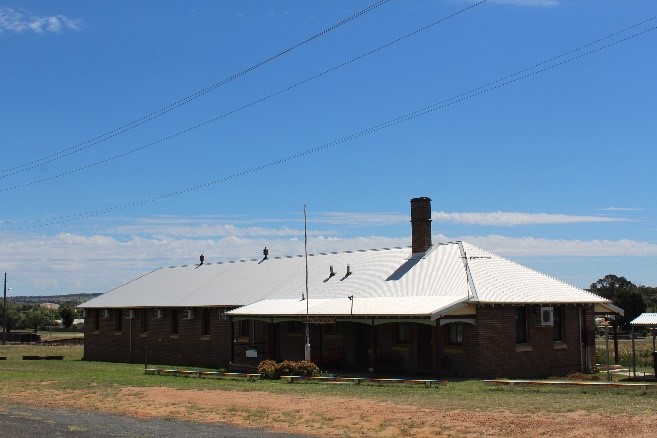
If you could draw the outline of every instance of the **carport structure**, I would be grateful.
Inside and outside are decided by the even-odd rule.
[[[655,377],[657,380],[657,350],[656,346],[657,324],[657,313],[643,313],[630,322],[632,336],[632,366],[634,377],[636,377],[636,360],[635,337],[635,327],[652,327],[653,343],[653,365],[655,373]]]

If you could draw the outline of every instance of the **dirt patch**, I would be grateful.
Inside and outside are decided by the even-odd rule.
[[[481,412],[451,410],[438,407],[424,408],[387,402],[341,397],[280,395],[266,392],[251,392],[212,390],[181,390],[159,387],[150,388],[126,387],[112,393],[89,390],[62,391],[40,390],[8,395],[11,402],[42,406],[69,407],[110,412],[144,418],[155,417],[228,424],[240,427],[257,427],[273,431],[314,435],[324,437],[344,436],[357,437],[428,437],[461,436],[467,437],[496,436],[516,437],[539,436],[583,437],[600,436],[653,437],[657,416],[630,417],[624,416],[605,416],[583,412],[563,413],[516,413],[500,410]]]

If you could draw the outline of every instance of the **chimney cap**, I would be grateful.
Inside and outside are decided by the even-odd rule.
[[[416,197],[411,199],[411,202],[416,202],[429,201],[430,203],[431,199],[432,198],[427,197]]]

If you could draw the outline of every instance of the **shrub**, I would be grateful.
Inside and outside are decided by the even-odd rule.
[[[276,362],[272,360],[262,360],[258,365],[257,371],[261,374],[261,378],[266,379],[277,379],[281,376],[276,376]]]
[[[296,362],[287,360],[277,364],[274,360],[262,360],[258,366],[258,371],[263,379],[280,379],[281,376],[286,375],[296,375],[310,377],[319,375],[319,369],[317,365],[308,361],[302,361]]]

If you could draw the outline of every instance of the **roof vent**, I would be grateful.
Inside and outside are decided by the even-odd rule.
[[[352,274],[352,272],[350,268],[350,265],[347,265],[345,277],[346,277]]]
[[[268,258],[269,251],[267,247],[266,246],[263,250],[263,260],[267,260]]]
[[[329,278],[334,276],[337,274],[334,271],[333,267],[334,266],[330,265],[330,269]]]
[[[203,254],[201,254],[199,259],[200,261],[199,266],[202,265],[203,265],[205,259]]]

